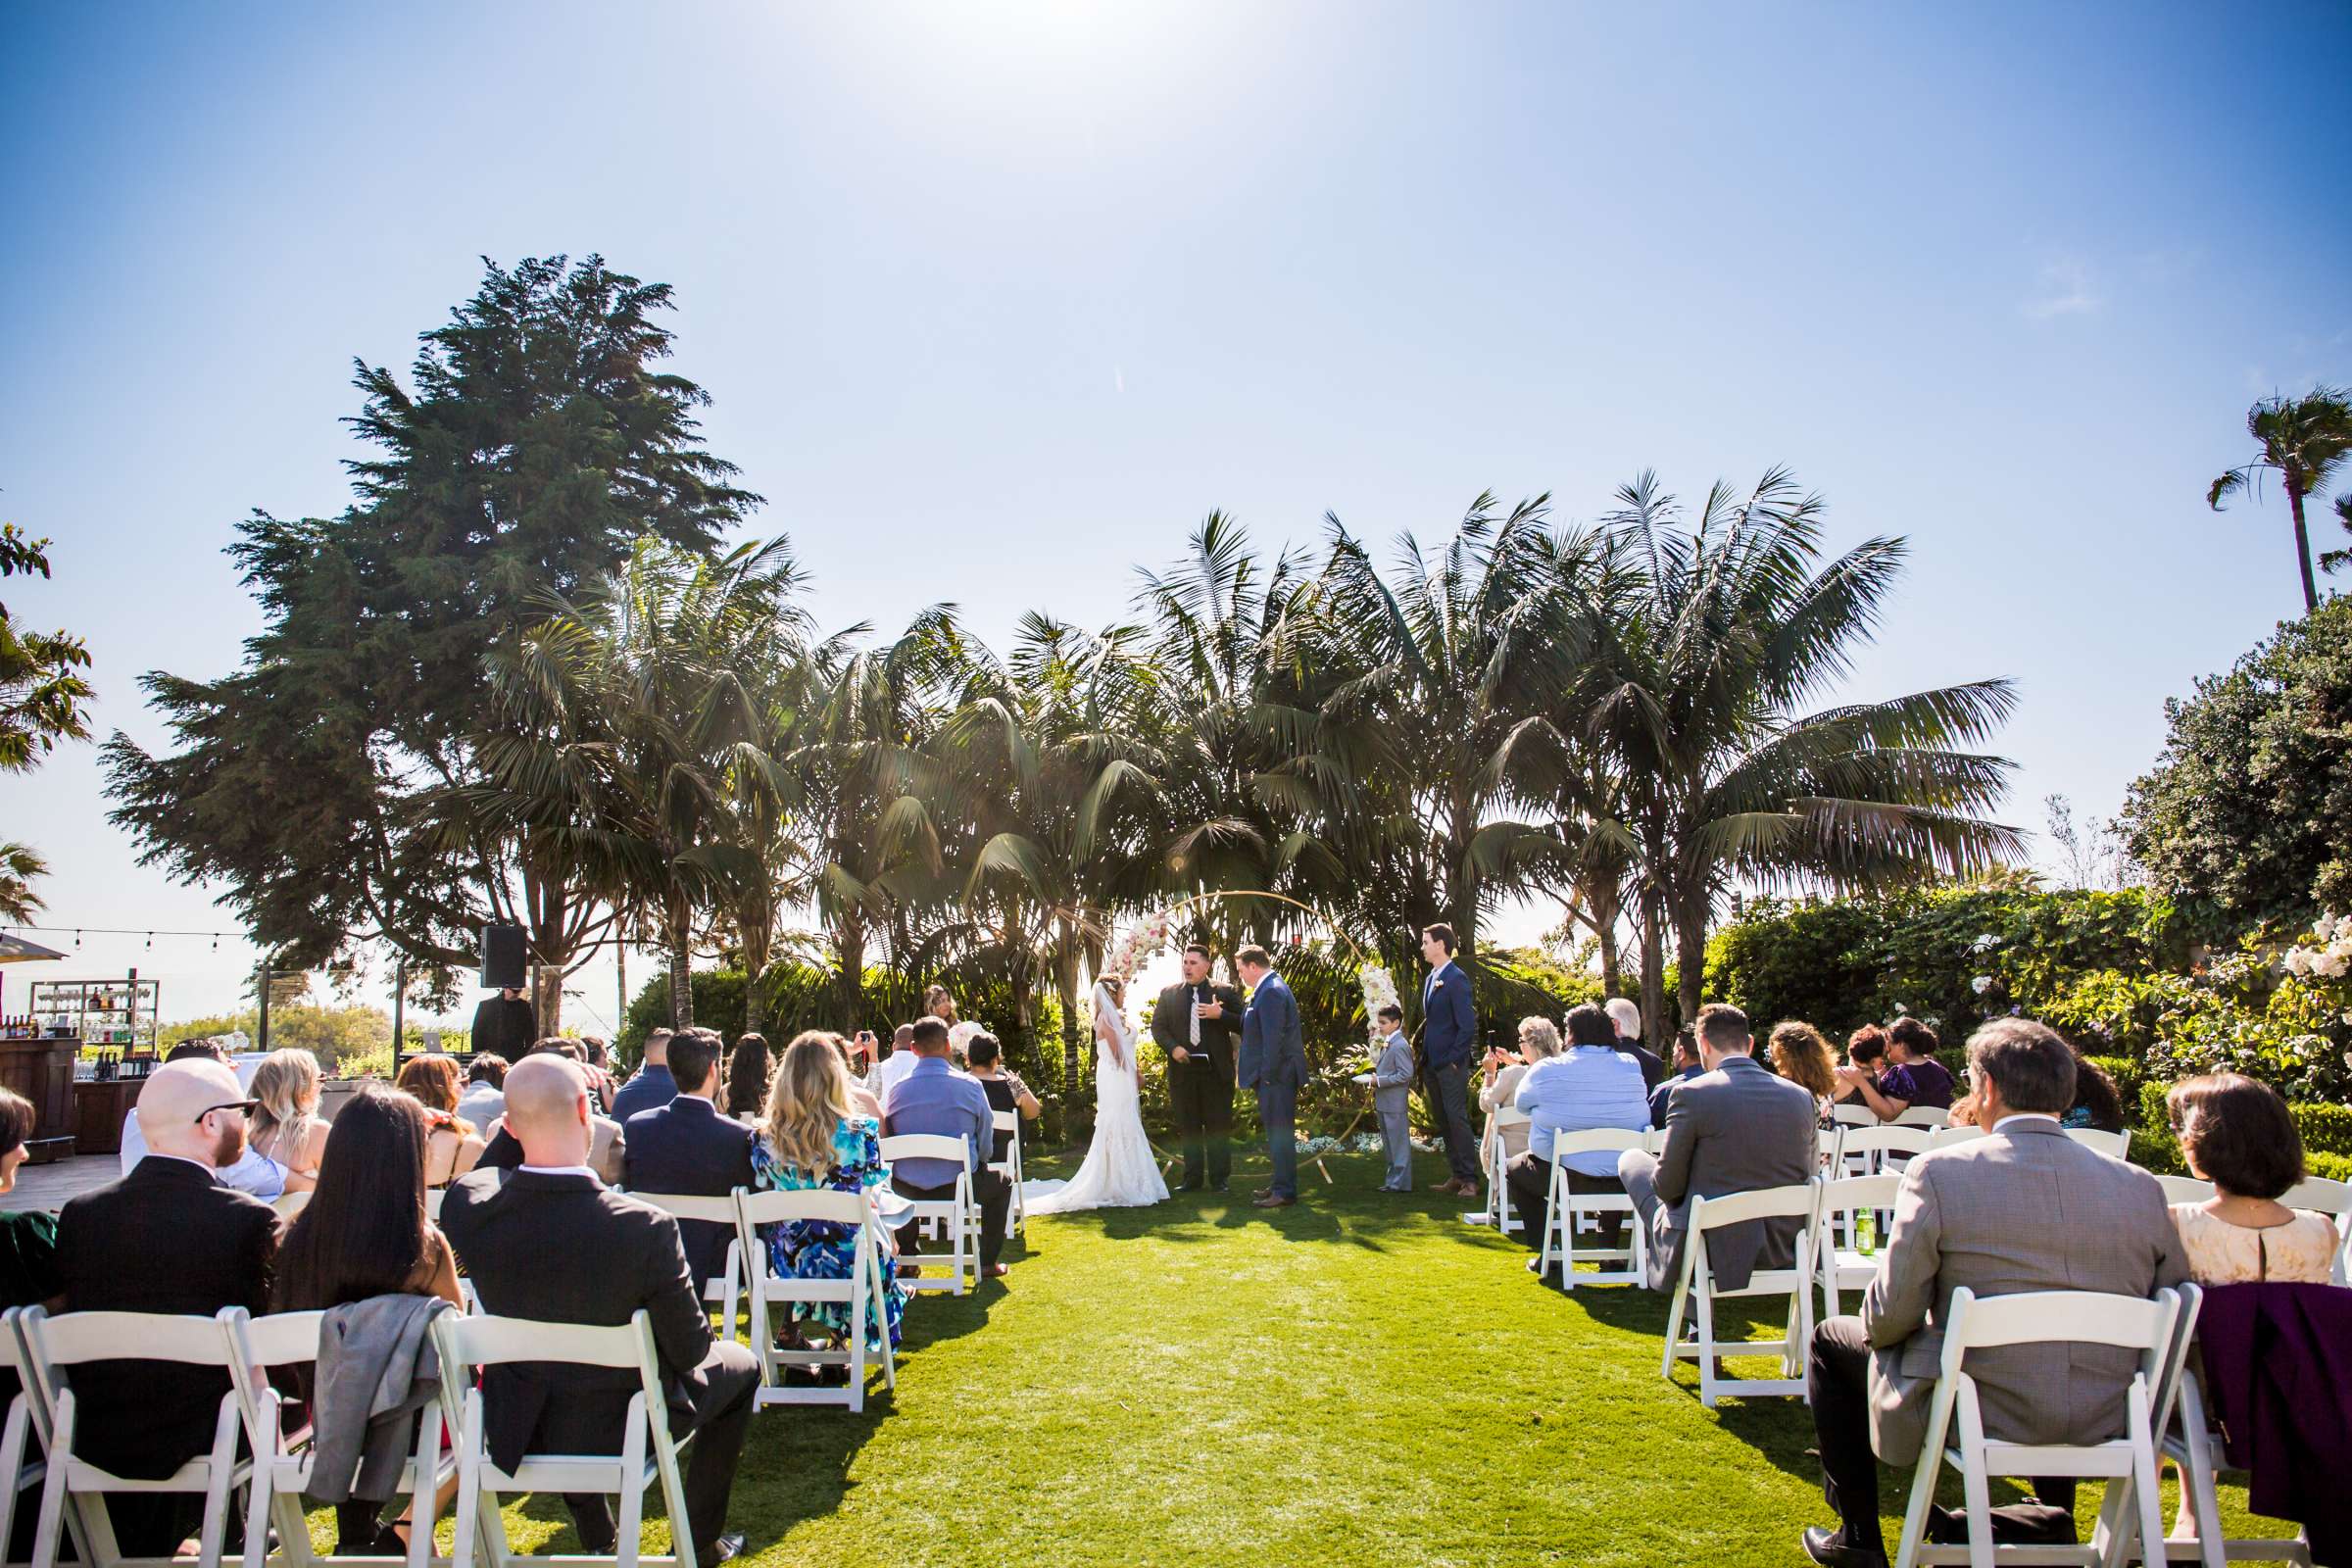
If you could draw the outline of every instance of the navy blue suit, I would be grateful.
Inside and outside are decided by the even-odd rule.
[[[1470,979],[1451,958],[1429,975],[1424,987],[1422,1048],[1427,1087],[1434,1117],[1444,1134],[1451,1178],[1457,1182],[1476,1182],[1479,1169],[1477,1147],[1468,1117],[1468,1077],[1475,1048],[1476,1016]]]
[[[1274,1170],[1270,1186],[1275,1197],[1295,1200],[1298,1196],[1295,1123],[1298,1093],[1307,1074],[1300,1020],[1296,998],[1278,974],[1268,971],[1251,994],[1245,1016],[1236,1073],[1239,1085],[1254,1090]]]
[[[754,1182],[751,1158],[752,1130],[718,1114],[710,1101],[681,1094],[666,1104],[631,1115],[625,1126],[624,1186],[635,1192],[724,1198],[736,1187],[751,1188]],[[680,1221],[679,1231],[696,1288],[721,1273],[733,1228],[710,1221]]]

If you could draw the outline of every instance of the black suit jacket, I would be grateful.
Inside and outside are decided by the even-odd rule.
[[[1201,1019],[1200,1054],[1222,1081],[1231,1086],[1236,1078],[1236,1043],[1241,1032],[1245,1002],[1238,988],[1203,982],[1198,987],[1182,981],[1165,989],[1154,1002],[1151,1024],[1153,1040],[1171,1056],[1176,1048],[1192,1049],[1190,1041],[1191,1006],[1197,993],[1223,1005],[1223,1018]],[[1177,1071],[1199,1070],[1189,1061]]]
[[[712,1339],[697,1282],[689,1274],[675,1219],[604,1187],[591,1176],[477,1168],[450,1186],[439,1224],[469,1274],[486,1313],[540,1321],[621,1326],[641,1307],[649,1311],[675,1429],[692,1422],[691,1393]],[[496,1463],[510,1470],[531,1450],[618,1451],[629,1399],[641,1388],[634,1370],[514,1362],[489,1369],[483,1383],[488,1447]]]
[[[67,1202],[57,1231],[57,1262],[67,1311],[100,1310],[212,1316],[224,1307],[241,1304],[256,1315],[266,1311],[278,1234],[277,1214],[267,1202],[218,1183],[211,1171],[188,1160],[151,1153],[122,1179]],[[105,1361],[74,1367],[68,1374],[78,1403],[76,1446],[88,1459],[127,1479],[160,1480],[211,1446],[220,1398],[230,1388],[227,1372],[150,1361]]]
[[[538,1039],[535,1011],[530,1001],[519,999],[510,1002],[500,996],[491,996],[478,1003],[469,1030],[468,1047],[475,1052],[494,1052],[512,1062],[521,1060]]]
[[[625,1124],[624,1178],[627,1189],[647,1193],[724,1197],[738,1187],[750,1188],[754,1181],[751,1157],[752,1129],[718,1114],[710,1101],[683,1095],[665,1104],[633,1114]],[[679,1227],[690,1267],[697,1281],[712,1279],[721,1273],[733,1227],[706,1221],[681,1221]]]

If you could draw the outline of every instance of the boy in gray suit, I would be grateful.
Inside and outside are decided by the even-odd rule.
[[[1392,1003],[1381,1007],[1378,1017],[1387,1034],[1374,1073],[1374,1104],[1379,1119],[1389,1171],[1382,1192],[1410,1193],[1412,1152],[1409,1137],[1409,1101],[1415,1070],[1412,1047],[1403,1030],[1403,1013],[1399,1005]]]

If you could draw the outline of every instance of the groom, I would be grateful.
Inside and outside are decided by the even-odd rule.
[[[1240,1085],[1254,1090],[1272,1163],[1271,1186],[1255,1194],[1256,1207],[1269,1208],[1292,1206],[1298,1201],[1295,1121],[1298,1093],[1307,1074],[1299,1015],[1294,995],[1272,968],[1271,956],[1261,946],[1245,946],[1236,956],[1239,974],[1250,993],[1243,1029],[1238,1075]]]
[[[1227,1190],[1231,1163],[1230,1134],[1235,1084],[1235,1037],[1241,1026],[1244,1001],[1236,988],[1211,984],[1212,955],[1206,946],[1195,942],[1185,949],[1182,981],[1165,989],[1157,999],[1152,1013],[1152,1033],[1171,1063],[1167,1083],[1184,1153],[1183,1190]]]

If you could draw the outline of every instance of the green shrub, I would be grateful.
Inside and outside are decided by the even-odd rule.
[[[2333,1157],[2352,1158],[2352,1106],[2338,1103],[2294,1103],[2290,1108],[2307,1155],[2323,1154]]]
[[[2306,1160],[2310,1176],[2352,1183],[2352,1155],[2328,1152],[2313,1152],[2307,1150]]]

